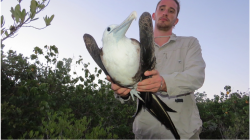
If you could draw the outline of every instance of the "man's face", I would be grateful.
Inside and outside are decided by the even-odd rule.
[[[178,23],[177,12],[177,5],[174,0],[162,0],[157,7],[156,11],[152,16],[153,20],[155,20],[155,24],[159,30],[167,31],[169,30]]]

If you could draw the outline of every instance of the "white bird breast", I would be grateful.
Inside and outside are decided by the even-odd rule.
[[[136,81],[133,81],[133,77],[135,76],[138,71],[140,63],[140,48],[139,44],[134,41],[132,43],[132,40],[125,37],[118,42],[114,41],[107,41],[110,43],[106,44],[103,44],[103,56],[102,60],[105,67],[111,77],[120,82],[123,86],[132,85],[136,83]]]

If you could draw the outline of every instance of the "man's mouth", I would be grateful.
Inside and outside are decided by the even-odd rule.
[[[165,21],[169,21],[169,19],[167,18],[162,18],[164,17],[160,18],[160,20]]]

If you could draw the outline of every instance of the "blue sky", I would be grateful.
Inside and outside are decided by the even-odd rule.
[[[173,31],[177,36],[192,36],[197,37],[201,45],[203,57],[206,63],[206,76],[204,86],[197,91],[201,92],[205,91],[210,98],[215,94],[220,94],[221,91],[224,92],[224,85],[230,85],[233,91],[239,91],[244,92],[248,91],[249,85],[249,0],[180,0],[181,7],[179,17],[179,22]],[[138,15],[138,19],[133,22],[126,35],[128,37],[138,39],[139,37],[138,20],[140,15],[146,11],[150,13],[154,12],[158,0],[99,0],[95,1],[85,0],[51,0],[50,4],[42,13],[38,15],[40,19],[30,24],[37,27],[44,27],[43,16],[55,14],[55,18],[52,22],[52,25],[43,30],[36,30],[32,28],[24,28],[20,30],[15,38],[7,39],[4,43],[6,46],[4,50],[12,49],[27,56],[31,54],[34,47],[37,46],[42,47],[46,45],[56,45],[59,49],[59,59],[73,57],[78,58],[79,55],[83,56],[84,62],[90,62],[92,71],[96,65],[88,53],[86,49],[82,38],[83,34],[88,33],[92,35],[96,40],[99,47],[103,46],[101,40],[104,29],[111,24],[120,24],[132,11],[136,11]],[[4,0],[1,4],[1,14],[5,16],[6,20],[6,26],[10,26],[12,23],[10,16],[10,7],[17,4],[17,0]],[[22,8],[29,10],[29,6],[30,0],[23,0],[22,4]]]

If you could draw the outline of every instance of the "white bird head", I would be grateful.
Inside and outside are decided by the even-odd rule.
[[[114,25],[114,24],[107,27],[104,32],[103,34],[102,43],[103,41],[103,45],[104,47],[105,43],[117,42],[117,41],[121,40],[121,38],[125,37],[125,35],[133,20],[135,20],[137,16],[137,14],[134,10],[120,25]]]

